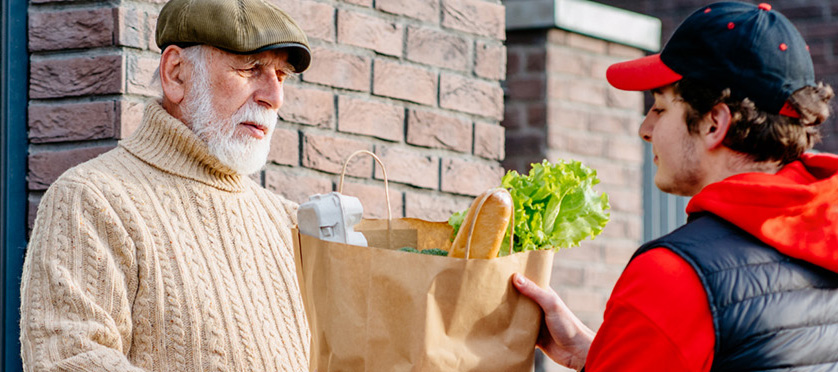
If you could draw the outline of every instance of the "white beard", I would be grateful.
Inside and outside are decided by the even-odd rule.
[[[209,153],[214,156],[223,164],[239,174],[244,175],[249,175],[262,169],[266,162],[270,149],[270,142],[277,120],[277,112],[266,108],[253,101],[249,101],[235,112],[230,119],[220,118],[212,104],[212,94],[209,87],[208,74],[196,70],[193,76],[197,77],[190,92],[196,92],[184,98],[183,109],[184,119],[191,125],[191,129],[207,144]],[[248,136],[236,136],[236,127],[243,122],[251,122],[267,128],[264,138],[258,139]]]

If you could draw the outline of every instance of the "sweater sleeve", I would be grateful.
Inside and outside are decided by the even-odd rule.
[[[59,180],[47,192],[41,202],[24,264],[21,288],[21,352],[25,371],[141,371],[139,367],[132,366],[126,355],[131,348],[132,334],[131,306],[137,289],[137,269],[135,248],[117,214],[102,193],[84,184]]]
[[[630,263],[618,281],[607,304],[603,323],[595,338],[587,357],[585,372],[612,371],[651,371],[664,369],[675,371],[705,372],[710,370],[713,358],[715,334],[707,296],[697,274],[687,262],[668,249],[657,248],[639,256]]]

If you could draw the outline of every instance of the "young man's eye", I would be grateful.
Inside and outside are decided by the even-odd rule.
[[[657,108],[653,108],[649,111],[651,111],[656,114],[659,115],[665,110],[663,109]]]

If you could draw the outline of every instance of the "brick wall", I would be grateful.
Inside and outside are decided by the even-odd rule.
[[[815,68],[816,80],[828,83],[838,90],[838,2],[826,0],[775,0],[767,2],[791,20],[801,32],[810,48]],[[598,2],[650,15],[661,19],[663,26],[663,40],[667,40],[678,25],[697,8],[713,2],[711,1],[683,0],[662,1],[646,0],[599,0]],[[838,152],[838,118],[834,117],[822,126],[824,141],[815,148],[834,153]],[[746,1],[745,2],[756,4],[766,1]]]
[[[34,0],[29,3],[28,42],[30,53],[30,73],[28,117],[29,151],[27,182],[29,191],[29,226],[34,220],[36,207],[44,191],[65,169],[115,147],[117,140],[130,134],[140,121],[143,101],[156,93],[148,84],[157,63],[158,53],[153,40],[153,30],[160,2],[125,2],[120,6],[107,2],[85,2]]]
[[[300,203],[310,195],[335,190],[343,160],[356,149],[368,149],[380,156],[388,170],[393,215],[445,220],[452,212],[466,208],[475,194],[498,184],[504,171],[499,162],[504,158],[503,94],[499,81],[505,77],[505,11],[499,0],[272,0],[299,21],[309,37],[313,51],[312,67],[286,85],[286,97],[266,169],[255,177],[266,187]],[[29,9],[29,46],[31,53],[29,123],[30,138],[28,179],[31,227],[37,204],[47,187],[66,169],[112,148],[138,126],[145,99],[159,95],[149,84],[160,57],[154,41],[154,28],[163,0],[126,0],[118,2],[85,2],[50,0],[32,0]],[[350,164],[344,192],[362,199],[367,217],[386,217],[382,171],[366,156]]]

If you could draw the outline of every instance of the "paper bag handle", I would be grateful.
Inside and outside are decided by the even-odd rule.
[[[382,170],[384,179],[385,196],[387,208],[387,248],[392,250],[391,243],[391,222],[392,218],[390,198],[387,172],[381,160],[373,153],[367,150],[358,150],[348,156],[343,165],[338,186],[338,193],[342,193],[344,179],[347,167],[352,158],[359,154],[365,154],[370,156],[378,163]]]
[[[491,194],[486,194],[481,197],[478,203],[475,207],[474,216],[469,226],[468,235],[466,242],[466,247],[465,258],[468,259],[470,258],[470,248],[472,240],[475,225],[479,215],[479,213],[483,206],[485,202]],[[509,245],[510,255],[513,249],[514,223],[514,200],[513,202],[513,211],[510,217],[510,221],[509,226],[510,230]],[[508,194],[509,194],[507,190],[503,189]]]

